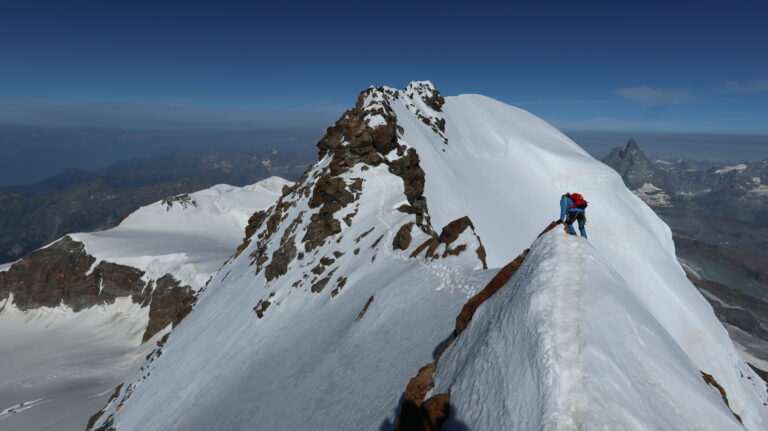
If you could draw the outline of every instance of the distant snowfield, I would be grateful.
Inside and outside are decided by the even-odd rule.
[[[249,186],[239,187],[220,185],[189,194],[190,202],[174,201],[170,206],[161,201],[141,208],[130,215],[115,228],[99,232],[70,234],[73,239],[84,243],[87,252],[97,258],[94,267],[102,260],[138,268],[145,272],[145,279],[157,279],[170,272],[183,285],[199,289],[233,252],[244,236],[244,229],[250,216],[258,209],[263,209],[273,204],[281,194],[282,187],[293,183],[278,177],[272,177]]]
[[[140,345],[143,332],[148,320],[148,309],[141,309],[128,298],[120,298],[112,305],[94,307],[75,313],[65,308],[43,308],[23,313],[9,305],[0,315],[0,357],[2,361],[0,368],[0,430],[83,430],[89,416],[99,409],[130,369],[136,366],[153,347],[160,334],[145,344]]]
[[[67,307],[43,308],[24,312],[13,307],[12,300],[0,305],[0,430],[49,431],[84,430],[89,417],[100,409],[129,372],[137,367],[168,329],[142,345],[141,340],[148,321],[148,308],[141,308],[128,298],[119,298],[114,304],[93,307],[76,313]],[[248,218],[256,211],[272,205],[280,195],[282,186],[292,183],[273,177],[244,188],[220,185],[188,195],[197,205],[175,203],[169,207],[160,201],[141,208],[125,219],[118,227],[103,232],[74,234],[69,236],[85,243],[87,252],[102,260],[136,267],[147,272],[144,278],[155,279],[168,272],[195,289],[199,289],[233,252],[242,239]],[[0,269],[5,270],[12,264],[5,264]]]
[[[746,164],[736,164],[738,165],[724,167],[715,171],[716,174],[722,174],[734,171],[739,171],[744,170],[748,167],[747,166]]]

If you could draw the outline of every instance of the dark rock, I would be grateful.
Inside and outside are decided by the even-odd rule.
[[[162,200],[161,204],[166,206],[166,211],[170,211],[170,210],[176,203],[184,209],[191,208],[189,207],[196,208],[198,205],[196,201],[186,193],[178,195],[169,197]]]
[[[267,211],[257,211],[249,218],[248,223],[245,229],[245,238],[236,250],[235,257],[239,256],[250,243],[250,239],[255,233],[262,225],[266,219],[267,215]]]
[[[320,293],[325,287],[330,280],[336,270],[337,269],[333,269],[328,275],[314,283],[312,285],[310,289],[312,293]]]
[[[191,312],[196,301],[194,291],[188,286],[183,286],[175,279],[171,275],[167,274],[156,281],[155,287],[152,291],[149,314],[149,322],[143,337],[145,342],[146,341],[160,331],[170,324],[173,328],[177,325]]]
[[[363,308],[359,313],[356,318],[355,321],[356,322],[360,321],[364,316],[372,303],[374,299],[374,296],[370,296]]]
[[[435,395],[426,400],[421,406],[425,423],[426,421],[426,430],[431,431],[441,431],[444,423],[448,418],[450,411],[450,393]]]
[[[167,274],[149,285],[141,279],[145,273],[133,267],[102,261],[88,273],[96,259],[87,253],[83,244],[66,236],[48,247],[32,252],[5,272],[0,274],[0,294],[13,294],[13,304],[21,310],[66,305],[76,312],[96,305],[111,304],[119,297],[130,297],[133,302],[143,307],[149,307],[149,322],[143,336],[144,342],[168,325],[175,326],[190,312],[195,301],[194,291],[188,286],[182,286],[171,276]]]
[[[474,228],[470,219],[465,216],[451,222],[444,227],[439,235],[433,235],[420,245],[411,253],[410,257],[416,257],[425,251],[425,258],[431,259],[435,259],[440,257],[444,258],[450,255],[458,255],[468,247],[464,243],[454,247],[450,247],[467,228],[471,229],[474,235]],[[477,256],[483,264],[483,268],[487,268],[485,250],[481,242],[476,252]],[[441,256],[435,253],[440,245],[445,245],[445,251]],[[481,240],[475,235],[479,242]]]
[[[337,280],[337,284],[335,289],[331,292],[331,296],[334,297],[340,293],[343,288],[346,284],[347,280],[347,277],[341,277]]]
[[[271,302],[267,300],[260,300],[256,306],[255,305],[254,310],[256,314],[259,319],[263,318],[265,312],[271,304]]]
[[[413,222],[409,222],[400,227],[398,231],[393,240],[393,248],[396,250],[407,250],[410,245],[411,241],[411,230],[414,224]]]
[[[741,423],[742,421],[741,417],[737,414],[731,410],[727,394],[725,390],[716,380],[713,376],[702,371],[701,370],[701,374],[704,381],[718,390],[721,396],[723,401],[732,413],[737,420]]]
[[[265,278],[270,281],[286,273],[289,265],[297,256],[297,251],[293,237],[291,237],[276,250],[273,254],[269,264],[265,267]]]

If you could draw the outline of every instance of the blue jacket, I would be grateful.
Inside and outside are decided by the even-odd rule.
[[[560,202],[561,211],[560,216],[560,220],[565,220],[566,212],[584,212],[584,209],[578,208],[568,208],[573,206],[573,201],[565,194],[561,197]]]

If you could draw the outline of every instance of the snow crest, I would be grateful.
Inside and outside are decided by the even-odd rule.
[[[592,245],[580,238],[568,236],[557,228],[538,240],[509,284],[479,309],[469,327],[445,353],[435,373],[436,384],[433,393],[451,393],[454,421],[471,425],[473,430],[521,429],[530,430],[637,429],[677,430],[690,429],[712,430],[743,429],[715,389],[707,386],[695,366]]]

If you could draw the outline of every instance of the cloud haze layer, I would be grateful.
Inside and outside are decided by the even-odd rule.
[[[0,123],[39,127],[78,127],[158,130],[258,130],[281,129],[295,127],[312,127],[323,128],[332,123],[342,111],[338,109],[310,110],[282,110],[226,108],[128,102],[102,102],[56,103],[38,102],[40,103],[0,103]]]
[[[614,94],[628,100],[652,106],[661,105],[680,104],[690,102],[693,98],[691,93],[683,91],[677,91],[654,88],[646,87],[635,87],[633,88],[622,88],[615,91]]]
[[[95,170],[125,159],[158,155],[174,151],[201,153],[220,151],[267,151],[273,149],[311,159],[316,157],[315,143],[324,133],[324,127],[309,127],[299,124],[292,127],[285,126],[259,130],[154,130],[80,127],[50,128],[0,125],[0,186],[27,184],[38,181],[68,169]]]
[[[630,138],[634,138],[645,150],[648,155],[661,157],[667,159],[679,159],[706,160],[723,163],[731,163],[751,160],[768,159],[768,136],[762,135],[691,133],[665,133],[655,132],[601,131],[571,130],[565,132],[568,136],[592,155],[599,159],[603,157],[614,147],[625,145]]]
[[[768,92],[768,78],[745,82],[729,81],[721,85],[714,87],[714,90],[719,93],[726,94],[748,94]]]

